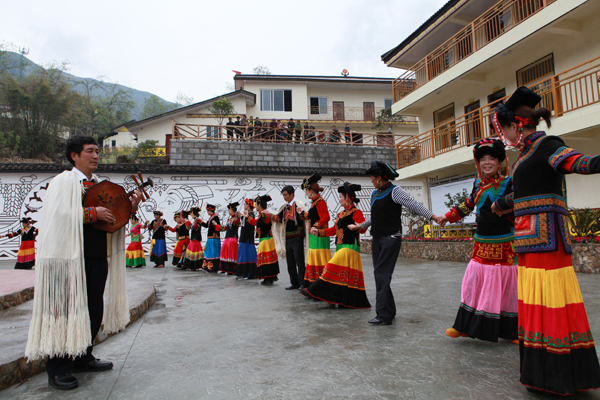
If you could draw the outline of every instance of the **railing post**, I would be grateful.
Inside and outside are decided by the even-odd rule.
[[[477,50],[477,43],[475,31],[475,20],[471,23],[471,27],[472,33],[471,35],[473,44],[473,49],[472,53],[476,52]]]
[[[434,135],[434,130],[432,130],[431,133],[431,142],[432,158],[435,158],[435,152]]]
[[[555,117],[556,118],[562,116],[563,112],[562,105],[562,101],[560,97],[560,93],[558,85],[559,84],[557,75],[555,75],[551,77],[552,94]]]

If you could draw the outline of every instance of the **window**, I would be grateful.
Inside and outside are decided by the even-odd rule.
[[[292,112],[292,90],[260,90],[261,98],[261,111],[279,111]]]
[[[524,67],[517,71],[517,85],[522,86],[530,84],[548,77],[554,75],[554,70],[553,53],[546,56]]]
[[[221,136],[219,135],[220,127],[218,126],[207,126],[206,131],[206,137],[209,138],[218,138]]]
[[[327,98],[325,97],[311,97],[310,100],[310,113],[314,115],[317,114],[327,114]]]
[[[116,147],[116,140],[112,140],[112,144],[111,142],[113,148]]]
[[[384,99],[384,108],[391,108],[393,103],[393,100],[391,99]]]

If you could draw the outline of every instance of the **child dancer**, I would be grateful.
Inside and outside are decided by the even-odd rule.
[[[201,269],[204,258],[204,252],[201,244],[202,238],[201,229],[200,229],[202,221],[200,218],[200,207],[195,207],[190,210],[190,213],[193,219],[191,227],[190,241],[187,248],[185,257],[184,266],[187,269],[196,271],[195,270]]]
[[[257,254],[254,240],[255,230],[255,226],[248,222],[248,219],[254,217],[253,208],[254,210],[254,202],[250,199],[245,199],[244,204],[244,216],[240,217],[240,223],[241,227],[239,241],[239,245],[236,271],[237,279],[252,279],[256,278],[257,268],[256,264],[257,260]]]
[[[159,211],[154,211],[155,220],[151,222],[147,221],[145,225],[147,229],[152,230],[153,233],[150,254],[151,252],[150,260],[155,263],[155,268],[163,268],[165,263],[168,259],[165,237],[165,227],[168,229],[167,221],[161,218],[163,213]]]
[[[209,272],[215,272],[219,271],[221,246],[220,237],[220,231],[216,229],[214,223],[219,226],[220,222],[219,217],[215,214],[216,206],[207,203],[206,209],[209,216],[208,220],[201,223],[202,227],[208,228],[207,236],[207,240],[205,248],[204,259],[202,268]]]
[[[213,224],[217,230],[226,232],[226,236],[223,245],[221,249],[219,273],[230,275],[235,273],[238,254],[238,229],[240,225],[240,216],[237,210],[239,203],[235,202],[236,203],[231,203],[227,206],[230,217],[225,226],[222,226],[213,221]]]
[[[17,262],[14,269],[31,269],[35,264],[35,238],[38,233],[38,229],[32,226],[32,219],[28,217],[25,217],[21,219],[22,228],[15,232],[9,233],[6,235],[0,235],[2,237],[12,238],[17,236],[21,236],[21,243],[17,255]]]
[[[146,265],[145,254],[141,242],[141,229],[143,226],[139,221],[135,213],[130,214],[130,220],[131,226],[129,236],[131,236],[131,241],[126,250],[126,267],[131,268],[140,268]]]
[[[278,258],[272,233],[272,222],[269,215],[260,214],[262,211],[267,209],[267,203],[273,199],[268,195],[259,196],[255,199],[254,203],[259,216],[258,219],[251,218],[249,212],[244,212],[247,218],[247,222],[256,226],[256,235],[259,239],[259,245],[257,259],[257,278],[263,280],[260,284],[269,285],[278,280],[277,276],[280,271],[278,262]]]

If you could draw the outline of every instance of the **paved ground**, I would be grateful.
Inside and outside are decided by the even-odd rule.
[[[2,399],[291,399],[504,399],[541,398],[525,391],[518,381],[518,347],[509,342],[490,343],[469,339],[450,339],[443,333],[453,322],[460,299],[460,284],[466,265],[460,263],[399,259],[392,283],[399,312],[393,326],[369,326],[366,321],[375,314],[372,310],[340,309],[304,298],[296,292],[285,291],[287,273],[272,287],[264,287],[255,281],[238,281],[234,278],[199,272],[147,268],[127,271],[153,281],[159,292],[157,303],[145,316],[122,332],[96,347],[95,356],[114,361],[116,367],[109,372],[78,374],[81,387],[68,393],[48,389],[46,375],[42,374],[19,386],[0,392]],[[597,335],[600,331],[600,276],[578,274],[592,329]],[[363,257],[368,298],[374,304],[374,285],[370,255]],[[576,397],[584,399],[600,399],[600,393],[590,392]]]

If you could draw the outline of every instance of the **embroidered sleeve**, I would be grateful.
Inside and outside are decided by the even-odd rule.
[[[354,213],[353,215],[353,219],[356,224],[360,224],[362,228],[362,223],[366,222],[363,214],[361,210],[357,209]],[[366,229],[362,229],[359,231],[362,235],[363,234],[365,233],[367,229],[365,228]]]
[[[175,228],[173,228],[169,226],[165,226],[165,228],[172,232],[176,232],[178,230]]]
[[[284,211],[286,210],[282,210],[279,214],[270,214],[270,220],[272,220],[274,222],[280,223],[283,219]]]
[[[83,208],[84,218],[84,222],[82,223],[86,224],[93,223],[97,221],[97,215],[95,207],[85,207]]]
[[[556,171],[561,167],[561,165],[564,161],[572,156],[577,155],[578,157],[581,153],[573,149],[563,145],[555,149],[553,153],[549,156],[548,161],[551,167]]]
[[[509,210],[514,208],[514,193],[510,193],[506,195],[499,198],[494,204],[502,211]]]
[[[566,173],[587,174],[591,174],[600,172],[600,156],[594,156],[588,155],[576,154],[568,157],[561,163],[559,167],[562,172]]]
[[[433,215],[433,213],[427,209],[421,204],[408,195],[401,187],[395,186],[392,192],[392,199],[396,204],[400,204],[406,207],[413,212],[423,216],[429,221]]]
[[[320,237],[324,237],[335,236],[336,234],[337,224],[334,224],[333,226],[326,229],[319,229],[319,233],[318,236]]]
[[[192,224],[189,220],[187,221],[186,221],[184,225],[185,225],[185,226],[188,230],[191,229]]]
[[[246,221],[247,222],[252,225],[255,226],[256,226],[257,220],[255,218],[249,217],[251,218],[247,218]]]
[[[15,232],[9,233],[5,236],[8,238],[11,238],[21,235],[22,231],[20,228],[19,230]]]

